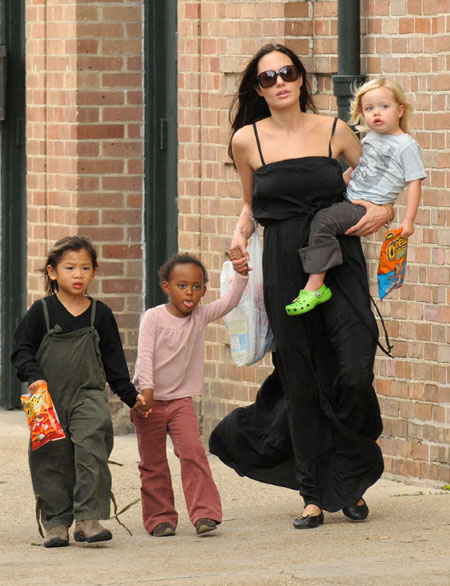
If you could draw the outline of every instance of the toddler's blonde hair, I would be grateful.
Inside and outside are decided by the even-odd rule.
[[[378,88],[385,87],[391,91],[398,104],[404,107],[404,111],[402,116],[399,121],[399,126],[403,132],[408,133],[410,126],[410,117],[412,113],[412,106],[407,100],[403,89],[397,82],[392,79],[386,78],[376,78],[365,83],[354,91],[354,97],[350,105],[350,118],[349,123],[353,125],[357,125],[358,130],[362,132],[366,132],[370,129],[365,125],[362,108],[362,97],[368,92]]]

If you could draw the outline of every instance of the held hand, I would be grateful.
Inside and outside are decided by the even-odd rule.
[[[230,249],[228,255],[233,264],[233,267],[235,271],[243,275],[243,276],[247,276],[249,271],[250,270],[246,261],[245,260],[245,264],[241,264],[245,259],[240,248],[236,246],[236,247]]]
[[[28,386],[28,390],[31,395],[33,395],[39,388],[41,384],[43,384],[47,385],[47,381],[42,379],[40,379],[35,381]]]
[[[366,236],[376,232],[385,224],[389,221],[389,213],[386,207],[363,200],[355,200],[351,202],[356,205],[360,205],[366,208],[366,214],[359,220],[360,221],[345,232],[346,235],[359,236]]]
[[[146,407],[146,411],[150,412],[154,407],[155,404],[153,394],[153,389],[142,389],[142,394],[144,398]]]
[[[147,410],[145,400],[142,394],[138,394],[135,405],[133,406],[133,410],[139,415],[143,417],[145,417],[147,413]],[[148,413],[150,412],[149,410]]]
[[[154,406],[153,389],[143,389],[142,392],[138,396],[135,404],[132,408],[141,416],[147,418],[150,414]]]
[[[249,258],[247,247],[248,242],[241,230],[237,229],[234,234],[231,243],[229,256],[233,263],[233,267],[237,272],[241,272],[245,267],[248,262]],[[233,254],[233,259],[230,255],[232,250],[236,251]]]
[[[411,220],[404,219],[402,223],[400,224],[399,228],[403,229],[402,230],[401,235],[403,237],[407,237],[411,236],[414,232],[414,224]]]

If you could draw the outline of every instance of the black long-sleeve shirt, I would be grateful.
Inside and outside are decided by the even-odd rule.
[[[99,347],[107,381],[112,391],[119,396],[121,400],[131,407],[136,403],[137,391],[131,382],[117,324],[111,309],[102,302],[97,300],[94,326],[100,337]],[[36,354],[47,331],[42,303],[39,299],[32,305],[17,327],[13,337],[11,359],[19,379],[30,384],[37,380],[46,378],[36,359]],[[59,323],[63,333],[66,333],[90,326],[91,314],[91,305],[80,316],[74,316],[65,308],[56,295],[45,297],[49,313],[50,329]]]

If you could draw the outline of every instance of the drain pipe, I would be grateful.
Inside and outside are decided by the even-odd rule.
[[[361,75],[360,68],[360,0],[338,0],[338,75],[332,77],[334,88],[334,94],[337,98],[338,110],[338,117],[348,123],[349,116],[349,107],[352,96],[352,89],[353,85],[359,85],[365,81],[366,75]]]

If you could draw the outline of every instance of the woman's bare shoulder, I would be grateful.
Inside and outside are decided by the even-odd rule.
[[[357,139],[355,134],[349,125],[342,119],[338,119],[335,131],[335,135],[337,139],[346,142],[350,141],[351,143],[355,141],[359,142]]]
[[[255,137],[254,130],[252,125],[247,125],[237,130],[232,139],[232,146],[234,154],[239,153],[247,152],[252,149],[255,143]]]
[[[236,132],[233,136],[232,141],[233,145],[240,146],[248,142],[254,136],[254,132],[253,125],[249,123],[249,125],[244,126],[236,131]]]

